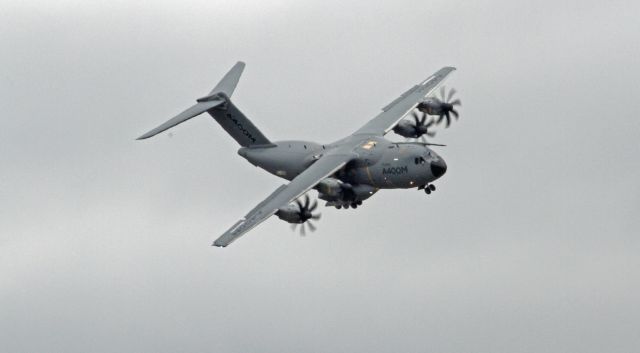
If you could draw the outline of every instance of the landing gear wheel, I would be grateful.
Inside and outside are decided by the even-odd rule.
[[[354,202],[354,203],[351,204],[351,206],[354,210],[355,209],[358,207],[358,204]]]
[[[431,184],[428,186],[431,191],[435,191],[436,189],[435,185]]]
[[[426,194],[431,194],[431,192],[432,192],[430,188],[429,189],[428,187],[424,189]]]
[[[335,205],[336,209],[340,209],[343,207],[341,205],[337,205],[336,207]]]
[[[362,205],[362,201],[357,201],[357,205]]]

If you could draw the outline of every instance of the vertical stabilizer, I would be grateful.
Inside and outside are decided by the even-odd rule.
[[[245,66],[244,62],[238,61],[225,75],[207,96],[197,99],[197,103],[183,112],[163,124],[139,137],[138,139],[145,139],[153,136],[205,112],[208,112],[242,147],[261,147],[272,146],[272,144],[252,122],[232,103],[230,98],[235,90]]]

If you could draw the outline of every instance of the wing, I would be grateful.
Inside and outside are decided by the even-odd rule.
[[[355,157],[351,152],[342,153],[341,151],[346,149],[339,149],[329,152],[309,167],[302,173],[296,177],[287,185],[283,185],[276,189],[272,194],[259,204],[242,219],[236,223],[213,243],[214,246],[225,247],[250,230],[274,214],[280,208],[287,205],[291,202],[316,185],[321,180],[334,173]]]
[[[384,135],[389,131],[407,114],[411,111],[428,95],[436,89],[449,74],[456,69],[453,67],[444,67],[423,81],[419,84],[414,86],[382,109],[383,111],[359,129],[353,134],[363,134]]]

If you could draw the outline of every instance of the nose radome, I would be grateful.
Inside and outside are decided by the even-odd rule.
[[[435,178],[438,178],[445,174],[446,170],[447,170],[447,166],[443,159],[441,158],[436,161],[431,162],[430,168],[431,168],[432,173]]]

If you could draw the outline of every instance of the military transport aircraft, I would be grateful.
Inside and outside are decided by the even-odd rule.
[[[424,134],[433,135],[428,129],[435,123],[427,118],[427,114],[439,116],[438,123],[446,119],[448,127],[451,113],[457,118],[459,113],[453,108],[461,104],[459,100],[451,101],[454,91],[450,91],[447,98],[443,86],[440,99],[431,96],[455,67],[444,67],[407,91],[383,108],[382,112],[350,135],[333,143],[325,144],[299,140],[271,141],[232,103],[231,98],[245,65],[238,61],[208,95],[198,99],[196,104],[168,121],[138,138],[144,140],[205,112],[209,113],[241,146],[237,153],[256,166],[291,182],[279,187],[216,240],[212,245],[225,247],[274,214],[294,227],[300,224],[303,236],[305,231],[305,222],[312,231],[316,228],[310,221],[319,219],[321,215],[313,213],[317,206],[317,201],[310,202],[308,194],[300,201],[301,196],[311,189],[317,190],[321,199],[327,201],[326,205],[338,208],[356,208],[380,189],[416,188],[429,194],[436,189],[431,183],[443,175],[447,168],[445,161],[429,147],[430,143],[414,141],[396,142],[385,139],[384,135],[391,131],[410,139],[424,138]],[[413,119],[401,120],[412,112]]]

